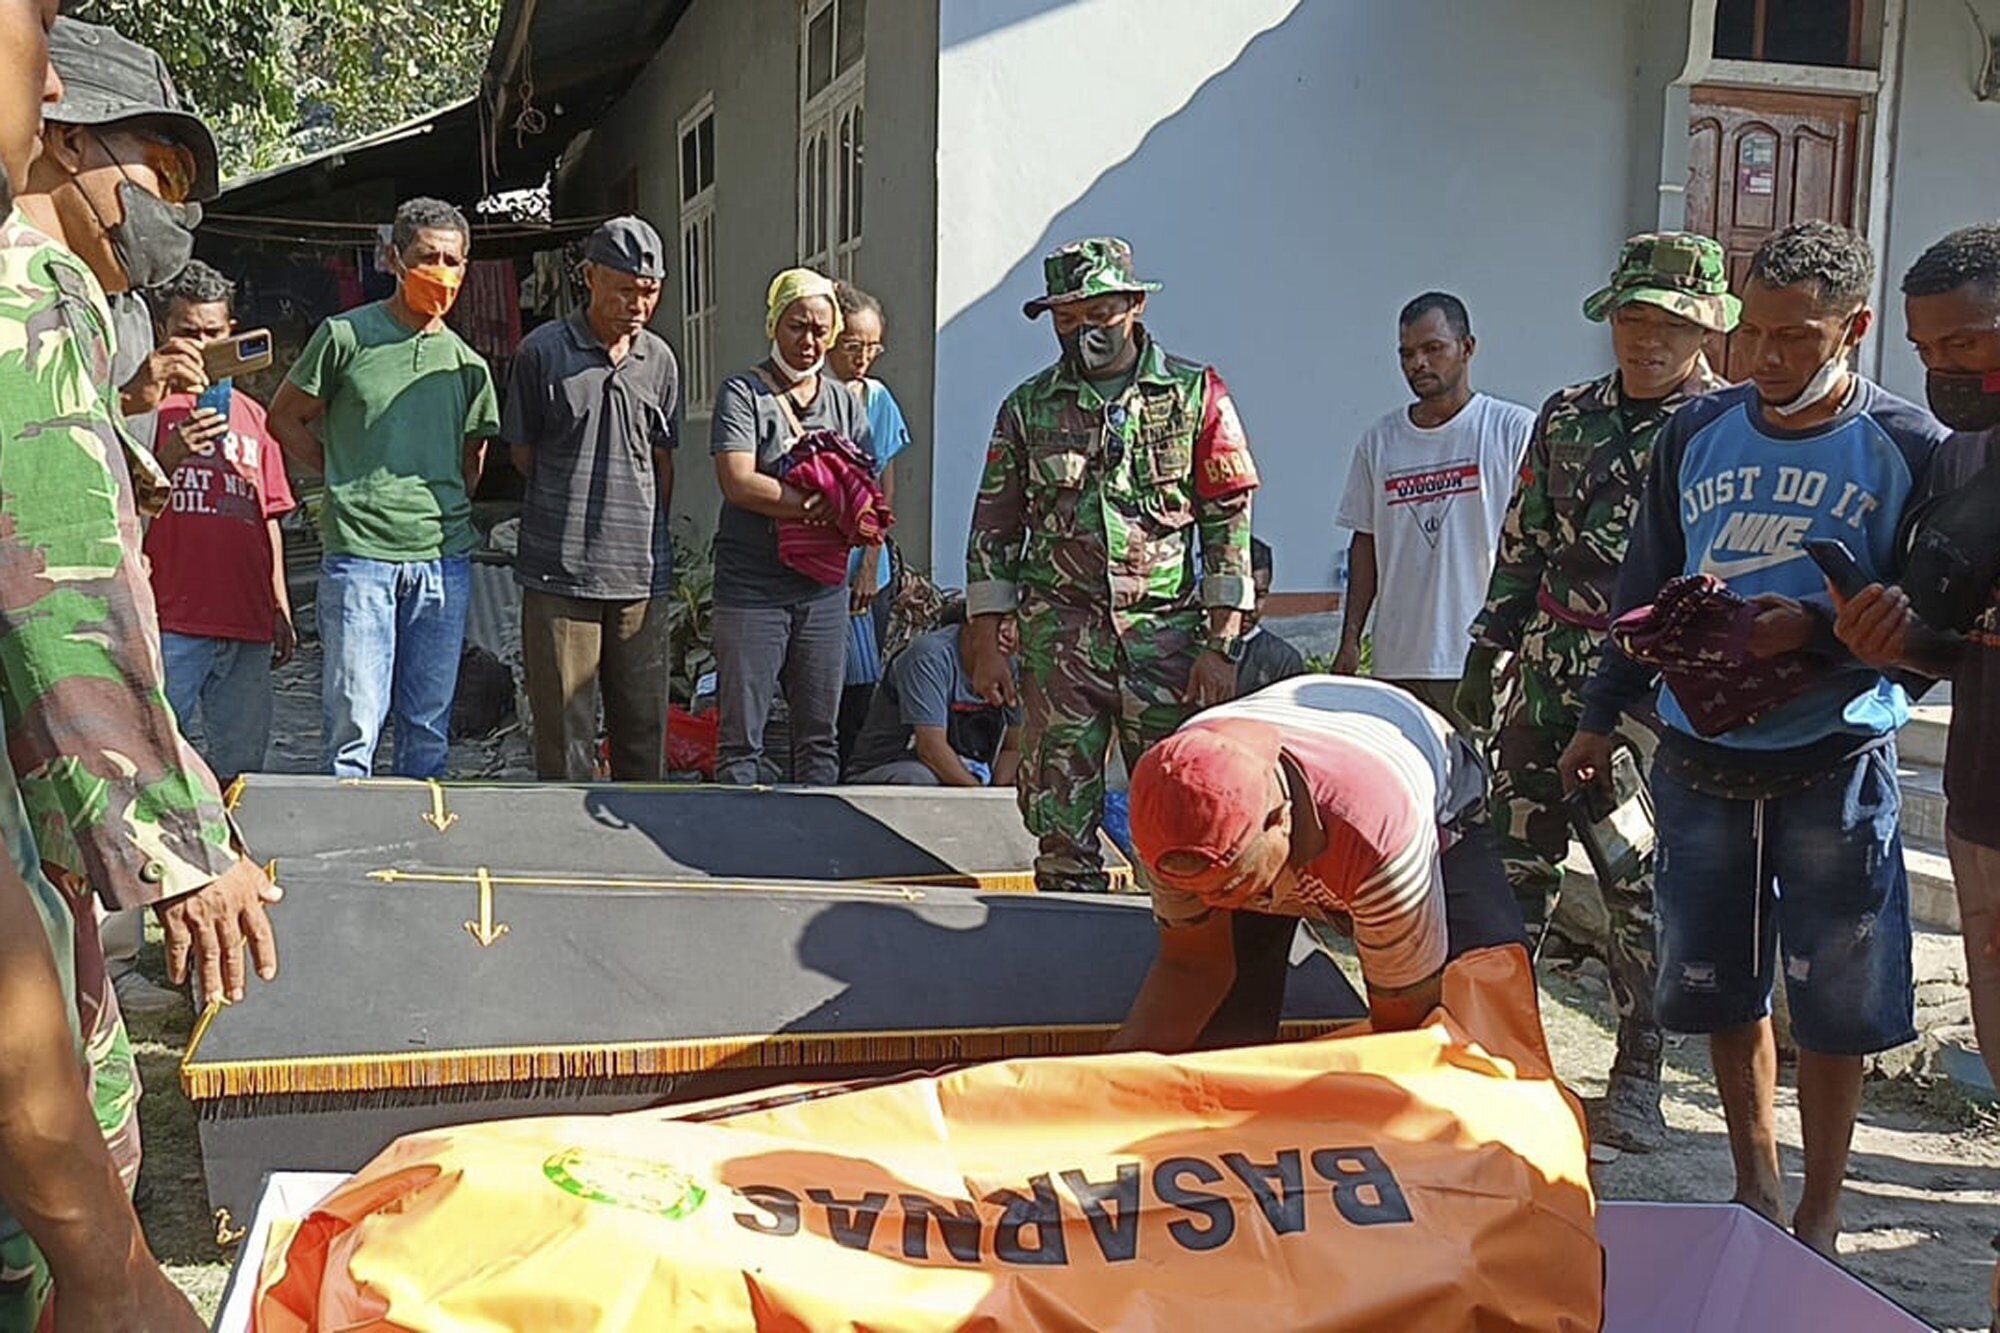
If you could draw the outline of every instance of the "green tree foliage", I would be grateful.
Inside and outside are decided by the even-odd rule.
[[[400,123],[476,91],[501,8],[501,0],[77,0],[63,8],[77,18],[109,25],[161,52],[183,93],[207,119],[218,137],[224,177],[270,167]]]

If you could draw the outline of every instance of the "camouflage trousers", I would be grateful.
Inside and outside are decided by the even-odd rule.
[[[135,1187],[139,1161],[139,1144],[136,1111],[139,1089],[136,1066],[125,1027],[114,1015],[112,1023],[102,1028],[89,1053],[87,1076],[95,1119],[106,1138],[128,1195]],[[31,1333],[42,1325],[52,1288],[52,1277],[45,1259],[27,1234],[18,1231],[0,1240],[0,1333]],[[0,1233],[14,1228],[13,1220],[0,1210]]]
[[[104,962],[92,898],[81,885],[72,892],[59,888],[40,860],[11,768],[0,756],[0,836],[39,910],[56,962],[59,983],[75,1002],[71,1013],[94,1115],[128,1192],[136,1185],[140,1154],[137,1108],[140,1086],[136,1063]],[[0,1333],[28,1333],[36,1327],[49,1297],[50,1275],[40,1254],[4,1208],[0,1208]]]
[[[18,1233],[0,1242],[0,1333],[32,1333],[39,1328],[52,1291],[52,1279],[46,1260],[25,1233]]]
[[[1146,749],[1176,729],[1193,711],[1182,702],[1195,654],[1202,612],[1162,618],[1119,636],[1106,612],[1030,603],[1020,610],[1023,755],[1017,791],[1024,822],[1040,843],[1035,865],[1037,888],[1050,892],[1107,892],[1108,884],[1098,838],[1104,807],[1106,765],[1114,738],[1129,771]]]
[[[1590,671],[1558,675],[1528,647],[1523,650],[1515,676],[1500,705],[1492,748],[1494,775],[1492,791],[1493,822],[1501,838],[1501,856],[1532,936],[1538,933],[1562,884],[1561,864],[1570,849],[1571,825],[1556,761],[1575,731],[1581,712],[1580,686]],[[1604,949],[1612,996],[1620,1018],[1656,1034],[1653,1013],[1657,966],[1651,864],[1629,880],[1599,885],[1610,922]],[[1648,757],[1652,747],[1651,735],[1635,725],[1628,737]]]

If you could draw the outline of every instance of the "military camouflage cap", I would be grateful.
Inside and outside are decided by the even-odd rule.
[[[195,169],[192,197],[207,202],[219,193],[218,151],[208,125],[184,103],[164,62],[154,50],[107,27],[64,16],[56,20],[49,34],[50,60],[65,86],[62,100],[44,108],[44,119],[52,123],[154,130],[182,146],[192,155]]]
[[[1740,300],[1729,293],[1725,256],[1720,244],[1708,237],[1684,232],[1657,232],[1633,236],[1624,243],[1609,285],[1590,295],[1583,304],[1584,315],[1594,321],[1604,321],[1614,309],[1636,302],[1652,304],[1717,332],[1733,330],[1740,312]]]
[[[1160,290],[1160,284],[1135,278],[1131,248],[1127,242],[1117,237],[1100,237],[1070,242],[1049,253],[1044,260],[1047,295],[1024,303],[1024,315],[1033,320],[1051,306],[1092,299],[1109,294],[1142,294]]]

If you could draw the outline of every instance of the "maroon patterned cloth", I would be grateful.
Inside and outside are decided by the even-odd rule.
[[[777,523],[779,561],[787,567],[830,587],[846,582],[849,550],[859,546],[880,546],[894,520],[877,478],[874,459],[868,452],[835,431],[810,431],[796,441],[780,463],[780,477],[791,485],[824,497],[831,522],[818,525],[787,519]]]
[[[1815,659],[1800,651],[1759,659],[1749,652],[1750,629],[1761,608],[1730,591],[1720,579],[1704,573],[1675,579],[1663,588],[1654,602],[1619,616],[1610,629],[1613,640],[1627,658],[1657,668],[1699,736],[1714,737],[1757,721],[1805,691],[1818,680],[1821,671]]]

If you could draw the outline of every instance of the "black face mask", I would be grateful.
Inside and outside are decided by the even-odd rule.
[[[1059,337],[1064,359],[1077,373],[1090,377],[1104,374],[1122,357],[1130,343],[1130,326],[1121,322],[1115,325],[1085,325]]]
[[[2000,372],[1983,374],[1938,371],[1932,370],[1926,376],[1926,395],[1930,408],[1939,421],[1955,430],[1970,432],[1986,431],[2000,425]]]
[[[170,281],[185,268],[194,250],[193,229],[200,223],[201,211],[199,204],[172,205],[128,180],[120,183],[117,192],[124,220],[105,229],[116,259],[133,289],[149,288]]]

